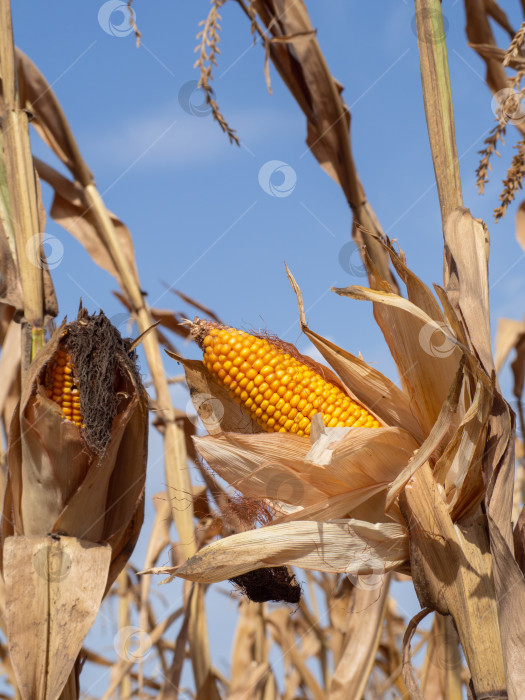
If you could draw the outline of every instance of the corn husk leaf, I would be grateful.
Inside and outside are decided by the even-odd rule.
[[[446,293],[464,328],[470,344],[489,377],[495,370],[491,352],[488,299],[488,269],[489,239],[487,229],[481,221],[474,219],[467,209],[459,208],[450,215],[445,228],[445,241],[449,255],[445,276],[447,283]],[[488,427],[487,439],[492,448],[483,453],[483,467],[487,489],[486,500],[488,512],[491,516],[490,527],[497,526],[508,545],[512,546],[511,516],[512,512],[514,460],[513,418],[507,405],[500,396],[496,384]]]
[[[439,322],[432,318],[423,310],[408,300],[390,292],[374,290],[356,286],[352,286],[345,289],[333,289],[340,295],[356,299],[374,301],[374,314],[398,368],[403,388],[409,399],[422,430],[426,435],[430,432],[446,399],[448,391],[456,373],[462,353],[453,334],[446,329],[444,317]],[[446,350],[440,354],[438,349],[433,350],[431,343],[432,336],[436,331],[445,337]]]
[[[306,457],[308,463],[325,466],[329,473],[346,485],[347,489],[367,487],[371,482],[382,483],[389,483],[395,479],[399,472],[407,463],[419,446],[407,431],[397,427],[372,429],[362,428],[343,428],[325,429],[312,446]]]
[[[78,429],[71,421],[66,421],[56,410],[56,404],[49,399],[41,387],[34,393],[37,380],[43,366],[55,353],[64,330],[61,326],[41,351],[29,369],[18,411],[12,420],[10,440],[10,482],[13,495],[14,523],[18,534],[39,535],[56,530],[96,542],[102,539],[116,545],[141,501],[145,476],[145,459],[144,426],[147,422],[146,397],[140,390],[130,397],[126,407],[115,417],[108,448],[103,457],[90,455],[83,445]],[[53,436],[53,439],[43,440],[43,436]]]
[[[10,654],[23,700],[54,700],[59,697],[81,648],[83,641],[97,614],[104,593],[111,556],[111,548],[107,545],[83,541],[75,538],[25,537],[8,537],[4,545],[4,575],[6,586],[6,617]],[[63,616],[67,610],[67,621]]]
[[[386,490],[389,484],[405,466],[418,446],[408,433],[398,428],[325,428],[320,416],[315,416],[312,425],[311,447],[303,437],[290,434],[262,434],[255,436],[232,434],[195,438],[196,447],[214,471],[247,496],[257,499],[266,498],[279,510],[290,511],[284,521],[291,518],[332,519],[348,514],[369,499],[370,520],[384,521],[384,502],[380,498],[372,503],[373,497]],[[318,422],[322,427],[316,430]]]
[[[476,392],[472,403],[442,455],[435,465],[434,476],[437,482],[443,484],[453,519],[458,520],[467,517],[474,512],[484,496],[485,490],[482,472],[482,459],[485,449],[485,441],[489,414],[491,407],[492,393],[486,388],[482,382],[478,382]]]
[[[374,572],[385,573],[401,565],[408,557],[408,536],[404,527],[394,523],[372,523],[348,519],[324,522],[296,521],[280,525],[272,525],[236,534],[206,546],[180,567],[167,567],[152,569],[146,573],[165,573],[201,583],[211,583],[233,578],[255,569],[289,564],[301,568],[335,573],[340,572],[359,575]]]
[[[292,505],[312,505],[324,499],[326,495],[335,495],[340,493],[343,485],[340,481],[332,478],[326,470],[315,465],[306,465],[304,461],[310,447],[309,442],[300,436],[289,434],[270,434],[264,433],[247,436],[241,434],[225,433],[214,437],[210,436],[194,438],[197,449],[215,472],[248,497],[259,499],[264,498],[288,502]]]
[[[224,432],[229,432],[250,434],[263,432],[262,428],[230,397],[228,391],[214,381],[201,361],[188,360],[167,351],[172,358],[183,364],[186,375],[186,379],[192,400],[199,416],[209,434],[214,435]]]
[[[435,423],[426,439],[404,470],[398,475],[389,488],[386,500],[386,508],[388,512],[406,485],[419,468],[428,463],[429,458],[436,452],[439,446],[448,434],[452,420],[456,410],[463,381],[463,362],[459,368],[446,400]]]
[[[494,368],[491,348],[489,303],[488,296],[488,272],[489,236],[487,228],[481,220],[473,218],[469,211],[463,207],[459,207],[448,216],[445,231],[445,240],[450,259],[445,277],[447,278],[446,289],[447,295],[463,325],[470,341],[470,345],[475,351],[482,365],[489,377]]]
[[[288,278],[297,298],[299,317],[301,329],[341,379],[347,393],[360,403],[381,422],[387,425],[401,425],[419,441],[423,440],[423,433],[415,417],[407,395],[396,386],[393,382],[362,360],[324,338],[310,329],[307,324],[302,294],[298,284],[288,267],[285,265]]]

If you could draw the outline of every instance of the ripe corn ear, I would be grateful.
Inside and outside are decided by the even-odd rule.
[[[65,417],[69,420],[75,423],[78,427],[82,427],[82,416],[79,390],[77,381],[70,357],[65,348],[60,345],[48,366],[46,374],[46,387],[48,395],[60,408]]]
[[[267,432],[290,432],[299,435],[309,435],[313,416],[321,412],[326,427],[381,427],[376,419],[337,386],[326,380],[313,369],[269,341],[234,328],[222,328],[197,320],[194,324],[194,334],[204,351],[204,364],[213,377],[228,390],[231,397],[252,414],[252,418]]]

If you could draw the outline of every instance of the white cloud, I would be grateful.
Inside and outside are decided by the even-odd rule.
[[[114,124],[110,124],[107,133],[93,134],[93,140],[86,149],[117,167],[125,167],[138,160],[143,168],[157,168],[168,167],[172,170],[197,166],[236,156],[239,149],[229,144],[228,138],[211,116],[201,117],[188,115],[177,105],[166,105],[160,113],[131,117],[116,129]],[[280,140],[288,141],[290,136],[297,133],[298,121],[304,126],[304,120],[299,113],[254,109],[242,109],[227,115],[230,126],[234,128],[247,150],[241,148],[247,155],[251,151],[256,158],[258,148],[271,140],[274,147]]]

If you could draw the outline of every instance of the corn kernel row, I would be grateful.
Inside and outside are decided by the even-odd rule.
[[[65,348],[59,346],[47,370],[47,381],[46,381],[48,396],[56,403],[60,406],[62,412],[67,419],[74,422],[78,427],[82,427],[82,417],[79,390],[75,383],[75,379],[70,357]]]
[[[266,340],[232,328],[225,329],[211,328],[203,340],[204,355],[203,362],[212,375],[227,389],[234,400],[252,413],[252,417],[268,432],[290,432],[299,435],[309,435],[313,415],[322,412],[324,424],[329,427],[379,427],[378,421],[334,384],[326,381],[314,370]]]

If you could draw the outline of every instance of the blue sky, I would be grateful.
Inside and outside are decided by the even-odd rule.
[[[52,4],[13,2],[15,42],[31,57],[52,84],[108,207],[128,225],[133,236],[141,282],[152,306],[183,310],[183,304],[165,288],[164,281],[210,306],[230,325],[247,328],[265,327],[306,351],[310,345],[299,333],[295,300],[284,273],[285,259],[303,290],[310,326],[396,379],[395,369],[367,303],[336,297],[329,287],[366,283],[347,261],[351,215],[341,190],[322,170],[305,146],[305,118],[271,67],[273,95],[269,96],[263,75],[264,51],[252,42],[247,19],[234,1],[222,7],[221,53],[213,84],[221,110],[242,141],[242,148],[233,147],[210,116],[193,116],[181,106],[188,84],[200,77],[194,67],[197,24],[208,13],[208,2],[134,1],[137,23],[143,36],[138,50],[133,35],[112,36],[97,21],[101,2],[73,3],[57,0]],[[441,224],[421,94],[417,45],[413,29],[414,6],[407,0],[374,3],[308,1],[309,12],[330,69],[345,88],[343,94],[352,112],[351,132],[355,159],[365,191],[386,233],[399,241],[411,268],[428,284],[442,281]],[[492,214],[516,137],[509,129],[502,160],[496,160],[484,197],[477,195],[474,176],[483,142],[494,123],[490,94],[484,83],[484,65],[466,44],[464,7],[457,1],[446,4],[447,38],[464,200],[474,215],[487,221],[491,236],[491,299],[493,334],[499,317],[522,318],[525,283],[523,252],[514,238],[515,204],[501,223],[493,224]],[[52,272],[62,315],[75,316],[80,296],[91,311],[103,308],[108,317],[123,312],[111,292],[117,288],[112,278],[91,261],[80,245],[50,220],[45,231],[58,240],[62,260]],[[218,665],[225,671],[224,630],[232,631],[235,604],[224,607],[224,598],[212,595],[209,607],[211,634]],[[285,197],[270,196],[259,184],[260,167],[271,160],[285,162],[296,176],[295,188]],[[161,440],[152,432],[148,496],[163,489]],[[94,643],[111,650],[110,622],[100,624]],[[403,587],[399,601],[412,615],[419,606]],[[518,3],[503,3],[513,25],[519,28]],[[159,589],[175,606],[180,599],[180,587]],[[35,154],[57,165],[53,156],[34,138]],[[147,540],[143,536],[133,559],[140,568]],[[183,409],[188,397],[174,388],[174,398]],[[181,369],[167,358],[167,373],[176,375]],[[46,185],[42,189],[47,206],[52,196]],[[150,505],[144,533],[147,538],[152,512]],[[197,356],[196,348],[179,348],[187,355]],[[509,374],[502,375],[503,387],[509,390]],[[498,41],[509,41],[496,29]]]

